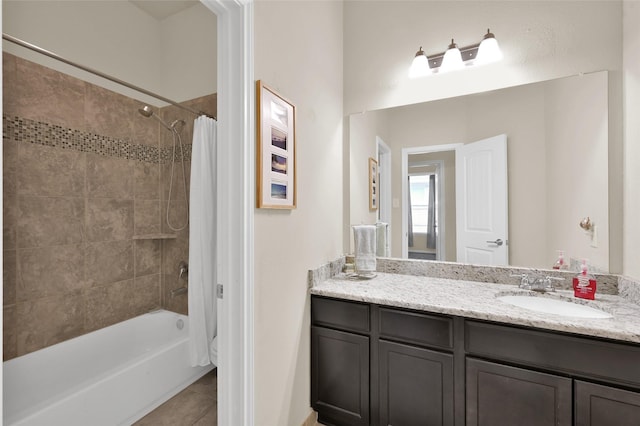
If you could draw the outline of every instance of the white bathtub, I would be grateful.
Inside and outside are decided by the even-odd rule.
[[[129,425],[145,415],[215,367],[190,367],[188,355],[188,322],[186,316],[161,310],[137,317],[11,360],[3,362],[3,425],[85,426],[90,425]]]

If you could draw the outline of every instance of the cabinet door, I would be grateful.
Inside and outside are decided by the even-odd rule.
[[[369,337],[318,327],[312,327],[311,334],[312,339],[311,356],[312,389],[311,390],[312,406],[319,414],[319,421],[337,425],[369,425]]]
[[[575,381],[575,405],[576,425],[581,426],[608,426],[612,425],[621,426],[638,426],[640,423],[640,393],[633,392],[610,387],[579,381]]]
[[[530,426],[568,426],[572,424],[572,379],[514,367],[467,358],[466,363],[466,426],[484,426],[507,425]]]
[[[381,340],[379,344],[379,399],[380,425],[399,426],[453,425],[453,355]]]

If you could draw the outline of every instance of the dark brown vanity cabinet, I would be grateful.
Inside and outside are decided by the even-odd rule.
[[[512,425],[525,426],[570,426],[572,422],[572,379],[564,377],[470,358],[466,358],[466,389],[467,393],[466,416],[466,426]]]
[[[369,425],[369,337],[318,327],[312,327],[312,345],[314,349],[312,356],[312,399],[316,410],[322,413],[328,422],[344,425]]]
[[[311,388],[312,407],[319,413],[319,422],[330,425],[392,425],[401,426],[454,425],[453,383],[452,322],[450,318],[365,304],[318,297],[312,299],[311,362],[312,381]]]
[[[378,345],[379,351],[379,413],[381,425],[453,425],[453,355],[407,345],[380,340]]]
[[[585,426],[607,426],[611,425],[622,426],[635,426],[640,425],[640,393],[620,389],[608,386],[599,385],[592,383],[575,380],[575,409],[576,425]]]
[[[370,340],[369,335],[370,305],[315,297],[312,300],[311,358],[312,386],[311,391],[312,407],[320,414],[321,420],[331,425],[368,426],[370,422],[369,392],[370,368]]]
[[[466,425],[510,424],[511,415],[522,415],[519,425],[640,426],[640,345],[621,343],[532,329],[469,320],[465,320],[466,386]],[[508,416],[498,418],[506,420],[495,422],[496,416]],[[491,361],[477,360],[478,356]]]
[[[487,426],[517,425],[522,426],[640,426],[640,345],[592,338],[542,330],[313,296],[312,301],[311,386],[312,406],[319,414],[319,421],[327,425],[422,426],[426,425]]]

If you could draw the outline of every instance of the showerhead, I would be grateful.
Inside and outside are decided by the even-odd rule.
[[[153,115],[153,111],[148,105],[144,105],[143,107],[138,109],[138,112],[145,117],[149,118],[150,117]]]
[[[186,123],[185,121],[181,119],[176,119],[178,120],[174,120],[170,125],[171,128],[176,130],[179,132],[183,129],[182,128]],[[176,128],[176,126],[180,126],[177,129]]]

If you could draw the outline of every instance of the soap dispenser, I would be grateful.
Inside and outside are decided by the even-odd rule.
[[[556,261],[553,266],[553,269],[558,270],[567,270],[569,266],[565,263],[564,256],[564,251],[560,250],[558,250],[558,257]]]
[[[573,282],[574,296],[580,298],[593,300],[595,298],[596,288],[596,281],[595,277],[589,274],[587,266],[586,259],[583,259],[580,273],[574,277]]]

